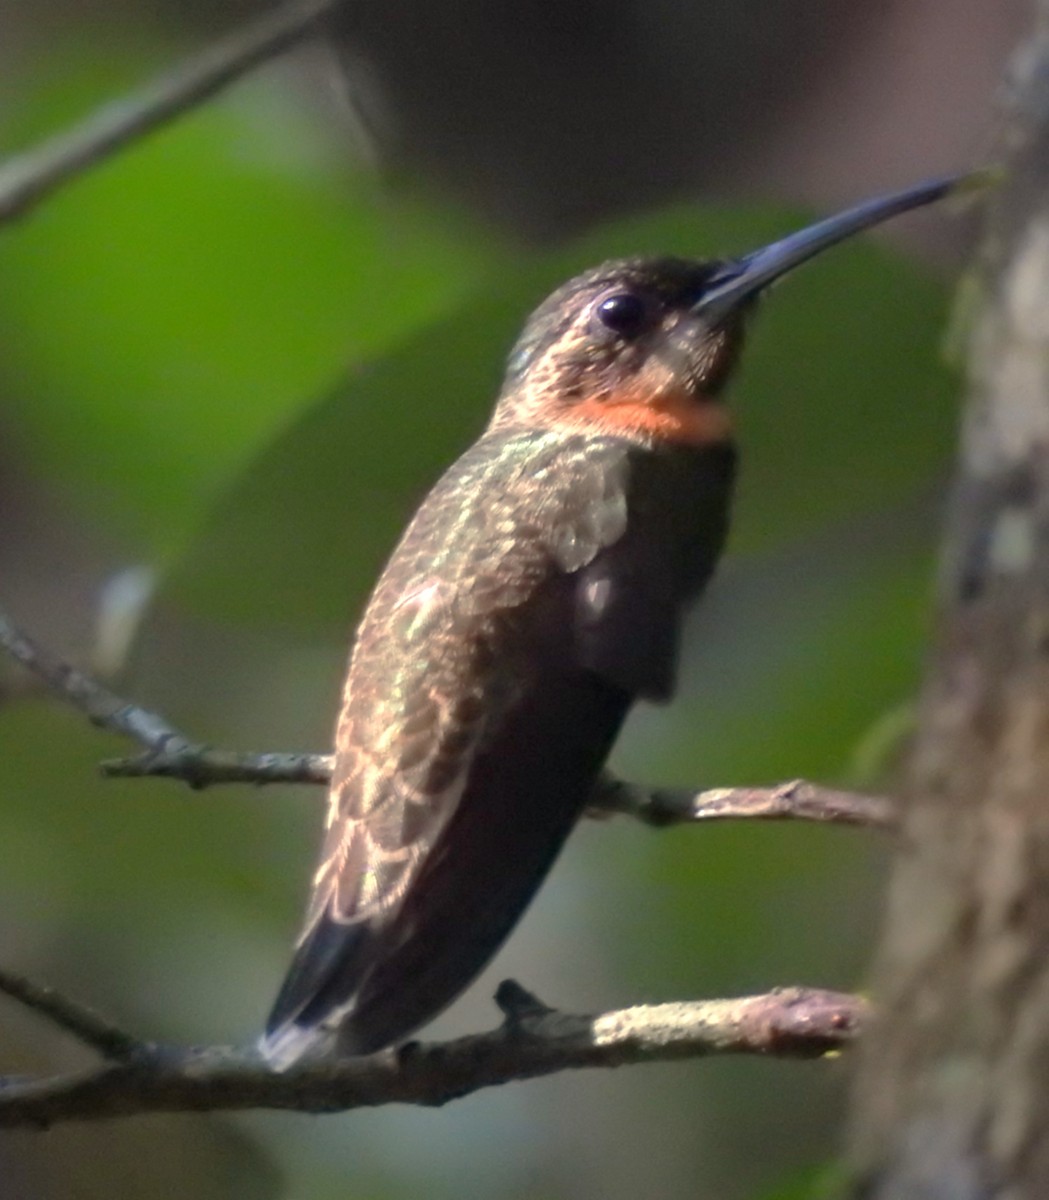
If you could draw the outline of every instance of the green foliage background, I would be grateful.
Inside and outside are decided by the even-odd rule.
[[[70,189],[24,225],[0,231],[0,384],[17,459],[107,569],[146,562],[160,571],[160,588],[122,685],[204,739],[262,749],[325,745],[351,624],[406,514],[439,471],[481,426],[500,376],[501,359],[528,309],[570,272],[613,254],[742,252],[791,228],[799,214],[683,205],[596,230],[579,242],[539,254],[508,243],[420,188],[355,174],[291,95],[267,79],[247,85]],[[951,446],[954,386],[937,357],[945,296],[935,281],[868,242],[835,251],[767,301],[735,399],[746,461],[731,558],[695,623],[679,701],[669,710],[638,713],[615,761],[626,775],[703,786],[801,776],[875,784],[864,748],[913,696],[926,620],[933,495]],[[384,1112],[313,1121],[289,1116],[155,1124],[51,1134],[49,1155],[19,1142],[43,1190],[79,1177],[86,1196],[168,1194],[173,1174],[182,1194],[311,1197],[639,1195],[798,1198],[821,1195],[816,1166],[832,1155],[841,1080],[835,1066],[731,1062],[559,1079],[475,1098],[439,1114]],[[121,748],[42,699],[0,708],[0,873],[7,963],[40,971],[152,1036],[205,1042],[252,1037],[275,986],[299,912],[319,817],[317,797],[295,792],[185,794],[166,784],[102,784],[93,764]],[[876,875],[866,840],[840,831],[742,828],[654,833],[615,823],[580,831],[536,907],[486,980],[440,1026],[460,1031],[493,1022],[487,982],[512,972],[552,1003],[580,1009],[804,982],[861,985],[877,909]],[[88,38],[27,67],[18,110],[4,114],[0,136],[13,149],[119,86],[113,63],[124,59],[128,79],[145,72],[150,46],[95,48]],[[0,1051],[35,1064],[68,1062],[68,1047],[34,1048],[41,1031],[0,1012]],[[105,1154],[135,1162],[136,1188],[115,1194],[83,1164]],[[142,1154],[160,1139],[169,1155]]]

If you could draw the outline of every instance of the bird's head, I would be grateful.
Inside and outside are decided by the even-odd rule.
[[[615,435],[648,444],[664,441],[701,445],[728,440],[731,422],[722,395],[741,353],[747,320],[760,296],[776,281],[823,250],[897,214],[984,182],[980,174],[936,180],[858,205],[736,259],[697,262],[673,257],[609,261],[566,282],[533,313],[509,358],[504,386],[490,428],[520,427]]]

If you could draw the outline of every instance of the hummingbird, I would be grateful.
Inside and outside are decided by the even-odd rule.
[[[683,616],[708,582],[726,541],[737,461],[726,397],[757,302],[774,282],[823,250],[886,219],[974,185],[972,175],[941,178],[857,205],[737,259],[642,258],[610,261],[572,278],[535,309],[509,357],[503,386],[486,429],[430,491],[406,529],[374,589],[355,637],[335,735],[335,756],[322,852],[301,937],[259,1045],[277,1070],[318,1054],[364,1055],[400,1042],[450,1004],[481,971],[518,921],[598,787],[607,757],[634,701],[667,701],[673,694]]]

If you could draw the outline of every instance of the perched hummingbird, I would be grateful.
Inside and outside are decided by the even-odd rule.
[[[784,274],[826,248],[882,220],[958,191],[974,177],[940,179],[860,205],[735,260],[701,262],[670,258],[611,261],[572,279],[535,310],[510,356],[503,388],[486,430],[432,489],[410,523],[377,585],[358,629],[338,722],[326,836],[303,934],[269,1020],[261,1049],[278,1069],[319,1050],[363,1055],[401,1040],[445,1008],[484,967],[526,908],[592,794],[625,717],[636,698],[663,701],[672,696],[682,617],[708,581],[725,542],[736,457],[724,391],[741,353],[746,323],[760,294]]]

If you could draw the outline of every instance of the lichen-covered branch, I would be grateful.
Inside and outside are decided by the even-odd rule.
[[[414,1043],[366,1057],[335,1059],[300,1064],[278,1074],[251,1052],[220,1048],[189,1050],[158,1047],[133,1060],[46,1079],[0,1079],[0,1127],[46,1127],[64,1121],[93,1120],[151,1113],[267,1108],[320,1114],[395,1103],[435,1106],[488,1087],[584,1067],[607,1067],[729,1054],[818,1059],[849,1046],[867,1021],[869,1008],[860,997],[815,989],[787,988],[751,997],[633,1007],[592,1017],[560,1013],[536,1004],[531,1012],[513,1012],[497,1030],[442,1043]]]
[[[311,33],[321,17],[335,6],[338,0],[291,0],[211,45],[168,72],[89,115],[78,124],[0,165],[0,224],[25,215],[63,185],[191,109],[197,107],[261,63],[280,54]]]

